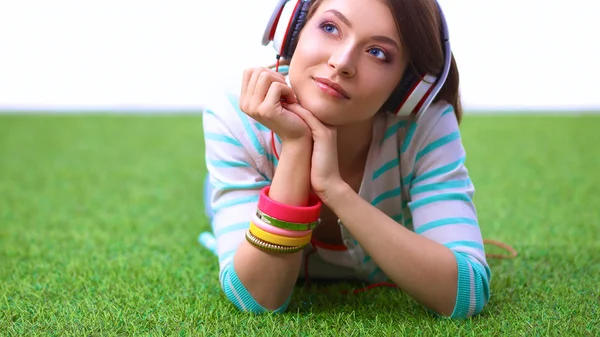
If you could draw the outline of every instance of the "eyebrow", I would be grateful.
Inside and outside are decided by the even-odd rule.
[[[395,40],[389,37],[380,35],[375,35],[377,36],[372,36],[372,39],[380,42],[389,44],[394,46],[398,49],[400,49],[398,45]],[[352,28],[352,26],[350,22],[342,13],[337,10],[333,9],[328,9],[330,10],[325,11],[325,13],[330,12],[333,14],[346,25],[351,28]]]
[[[334,14],[337,17],[346,25],[351,28],[352,28],[352,26],[350,22],[342,13],[337,10],[333,9],[328,9],[330,10],[325,11],[325,13],[330,12]]]
[[[398,50],[400,49],[397,43],[392,39],[386,36],[377,35],[372,37],[373,40],[389,44],[395,46]]]

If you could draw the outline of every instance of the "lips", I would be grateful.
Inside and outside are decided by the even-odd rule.
[[[314,79],[318,84],[323,85],[333,90],[339,94],[341,96],[346,99],[350,98],[349,94],[345,91],[343,87],[336,83],[326,78],[318,77],[314,77]]]

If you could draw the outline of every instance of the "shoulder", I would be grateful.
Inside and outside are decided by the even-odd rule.
[[[233,130],[241,133],[254,134],[258,135],[265,132],[271,132],[267,128],[244,113],[240,108],[240,94],[239,89],[241,86],[241,78],[236,78],[236,81],[229,81],[228,84],[221,87],[212,89],[209,100],[205,105],[202,113],[204,118],[209,125],[216,121],[224,123]],[[287,66],[281,66],[279,72],[287,76]]]
[[[409,153],[416,156],[419,151],[430,145],[432,141],[436,141],[441,137],[446,135],[451,138],[459,135],[459,127],[453,106],[445,101],[439,101],[434,103],[417,119],[408,119],[406,127],[406,131],[403,135],[402,143],[403,153]]]
[[[265,154],[267,146],[268,129],[241,111],[239,103],[239,94],[229,90],[225,90],[220,93],[213,95],[208,103],[203,110],[202,114],[204,139],[207,144],[213,140],[220,140],[220,142],[212,142],[213,146],[220,144],[231,143],[238,144],[240,149],[243,148],[251,154],[257,162],[261,162],[262,158]]]
[[[420,117],[417,121],[418,127],[418,136],[421,138],[427,138],[431,133],[442,132],[445,130],[458,130],[458,123],[453,106],[445,101],[438,101],[431,105]]]
[[[239,101],[239,93],[235,93],[233,90],[225,89],[217,93],[213,93],[207,103],[206,103],[202,112],[203,117],[209,125],[214,122],[219,121],[226,123],[228,126],[233,127],[243,124],[250,119],[247,115],[240,110]]]
[[[466,155],[459,130],[459,125],[452,105],[446,102],[441,101],[435,103],[417,119],[407,119],[406,124],[398,133],[398,151],[400,158],[400,167],[402,178],[402,183],[407,187],[411,185],[418,176],[431,174],[448,169],[449,170],[462,163]]]

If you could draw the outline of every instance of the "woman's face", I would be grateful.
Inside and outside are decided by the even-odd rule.
[[[363,0],[324,0],[304,27],[290,63],[289,76],[290,83],[301,104],[324,123],[332,125],[347,125],[367,120],[373,117],[388,98],[400,80],[407,63],[407,58],[402,49],[395,21],[389,8],[383,1]]]

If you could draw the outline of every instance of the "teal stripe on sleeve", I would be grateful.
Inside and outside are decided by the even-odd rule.
[[[443,201],[453,201],[451,200],[470,202],[471,198],[465,193],[460,193],[442,193],[429,196],[417,200],[411,203],[410,206],[411,210],[414,211],[420,207],[433,203]]]
[[[401,184],[404,186],[409,186],[412,180],[413,175],[412,172],[406,176],[402,178]]]
[[[432,178],[446,174],[455,170],[459,167],[465,162],[466,158],[465,155],[456,161],[448,164],[429,171],[417,176],[412,178],[412,184],[415,185],[419,182]]]
[[[388,191],[384,192],[376,197],[375,197],[371,203],[374,206],[387,199],[395,197],[400,195],[401,191],[400,187],[399,187]]]
[[[417,123],[413,121],[410,125],[402,145],[400,153],[404,153],[408,148],[412,140],[415,133],[417,127]]]
[[[275,155],[271,154],[272,153],[267,153],[266,155],[268,160],[272,163],[274,167],[277,167],[278,165],[278,160]]]
[[[427,231],[440,227],[448,225],[465,224],[474,226],[478,226],[478,222],[474,219],[463,217],[451,217],[449,218],[445,218],[429,222],[421,226],[414,231],[418,234],[422,234]]]
[[[222,227],[215,231],[215,236],[217,239],[221,236],[234,231],[246,229],[249,227],[250,218],[248,221],[244,221],[239,223],[236,223]]]
[[[257,181],[259,182],[241,183],[221,183],[219,182],[214,185],[215,188],[219,188],[224,190],[245,189],[260,189],[269,185],[271,181]]]
[[[265,155],[264,149],[260,143],[256,134],[252,128],[248,116],[240,110],[239,105],[238,98],[232,95],[228,95],[228,100],[229,98],[230,103],[234,108],[238,115],[247,134],[255,149],[260,155]]]
[[[386,172],[399,166],[399,160],[397,157],[393,159],[384,164],[378,169],[374,171],[372,178],[374,180],[385,173]]]
[[[463,180],[454,180],[436,183],[427,184],[413,187],[409,190],[412,196],[422,193],[437,191],[446,189],[461,188],[467,187],[471,184],[471,180],[468,178]]]
[[[395,221],[399,223],[402,223],[404,218],[404,214],[398,214],[390,217]]]
[[[208,109],[204,110],[204,113],[211,115],[216,117],[217,116],[212,110]]]
[[[431,152],[460,138],[460,134],[457,130],[432,142],[426,146],[420,151],[416,154],[415,162],[419,161],[420,158]]]
[[[454,250],[458,247],[465,247],[478,249],[483,251],[484,249],[483,245],[482,244],[478,242],[465,240],[466,241],[456,241],[444,243],[444,246],[448,247],[449,249]]]
[[[215,133],[209,132],[204,132],[205,139],[217,141],[227,143],[238,147],[242,147],[242,145],[238,140],[231,137]]]
[[[391,137],[397,133],[400,128],[406,126],[407,122],[408,121],[402,120],[389,127],[385,132],[383,137],[380,143],[381,144]]]
[[[257,195],[250,195],[252,196],[247,196],[235,198],[220,203],[216,205],[215,204],[214,211],[215,213],[224,208],[252,202],[258,202],[259,196]]]
[[[257,122],[256,121],[255,125],[258,130],[262,132],[270,131],[270,129],[269,129],[265,126]]]
[[[250,163],[244,162],[233,161],[215,160],[210,160],[209,159],[208,164],[215,168],[224,168],[245,167],[251,167]]]
[[[405,222],[404,221],[404,226],[408,228],[412,228],[413,226],[413,219],[411,218],[407,218]]]

